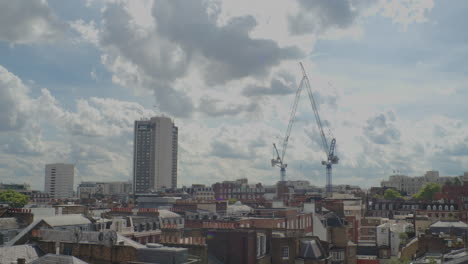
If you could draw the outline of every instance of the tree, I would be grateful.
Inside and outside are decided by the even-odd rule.
[[[459,177],[455,177],[453,183],[455,184],[453,185],[460,186],[462,185],[460,180]]]
[[[384,198],[387,199],[401,199],[402,197],[402,195],[397,191],[393,189],[389,189],[385,190],[384,194]]]
[[[7,190],[0,193],[0,201],[8,203],[11,207],[17,208],[21,208],[25,206],[27,203],[29,199],[29,197],[13,190]]]
[[[442,188],[441,185],[440,185],[436,183],[428,183],[417,193],[412,197],[418,200],[425,200],[430,201],[434,200],[434,195],[439,192],[441,192]]]

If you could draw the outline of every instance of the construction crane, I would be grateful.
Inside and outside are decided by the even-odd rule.
[[[311,105],[312,106],[318,129],[320,134],[322,143],[322,147],[325,152],[326,156],[326,160],[322,161],[322,165],[326,165],[326,195],[331,197],[332,191],[332,165],[338,163],[339,159],[335,154],[336,139],[333,137],[329,145],[324,133],[322,123],[319,114],[318,109],[310,85],[310,83],[304,68],[302,62],[300,62],[301,69],[303,74],[302,80],[306,87]]]
[[[305,78],[303,77],[298,88],[296,92],[295,97],[291,111],[288,125],[284,139],[282,144],[281,155],[275,143],[273,143],[274,150],[277,156],[276,158],[271,159],[271,163],[272,167],[276,166],[280,168],[280,180],[285,182],[287,164],[283,161],[285,156],[292,127],[295,120],[295,116],[298,104],[303,87]]]

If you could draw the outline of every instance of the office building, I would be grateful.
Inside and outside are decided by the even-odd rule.
[[[147,193],[153,191],[161,190],[167,188],[177,188],[177,160],[178,138],[178,129],[174,124],[170,118],[164,117],[154,117],[148,120],[143,120],[135,121],[134,136],[134,194]]]
[[[466,173],[462,176],[439,176],[439,171],[427,171],[424,176],[415,177],[411,177],[404,175],[391,175],[387,181],[382,181],[381,184],[382,187],[394,188],[399,191],[407,194],[408,195],[413,195],[415,194],[428,183],[436,183],[442,185],[448,182],[453,182],[457,178],[462,181],[468,178],[468,173]]]
[[[73,197],[74,173],[74,164],[69,164],[58,163],[56,164],[47,164],[45,167],[45,193],[49,194],[50,198],[55,199],[65,199]]]

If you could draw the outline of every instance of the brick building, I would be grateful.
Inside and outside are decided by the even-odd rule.
[[[224,181],[220,183],[216,183],[212,185],[212,187],[214,194],[214,198],[217,200],[224,200],[235,199],[243,202],[247,201],[262,200],[265,190],[261,183],[253,184],[249,184],[247,178],[231,181]]]

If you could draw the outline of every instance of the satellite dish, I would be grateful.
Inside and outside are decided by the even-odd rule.
[[[75,242],[75,243],[79,243],[82,237],[82,230],[78,227],[77,227],[73,229],[73,235]]]
[[[106,246],[110,247],[116,244],[117,240],[118,237],[116,232],[113,230],[105,233],[104,237],[103,242]]]

